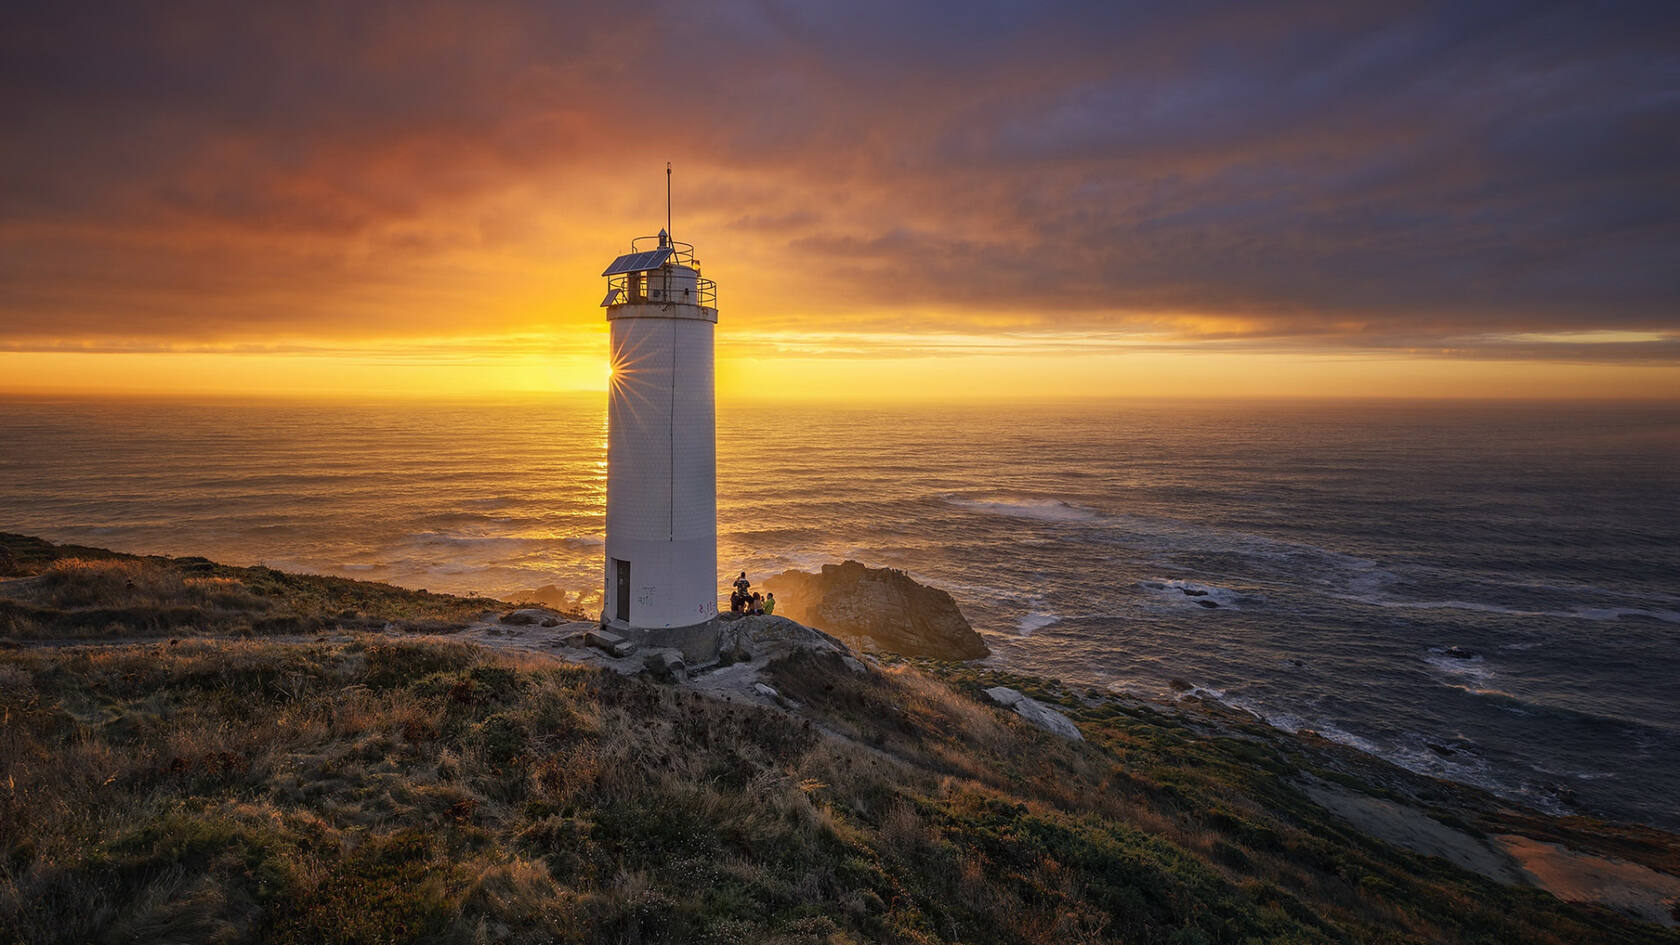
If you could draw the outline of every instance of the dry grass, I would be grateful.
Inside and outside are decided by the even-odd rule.
[[[53,561],[41,574],[38,583],[18,596],[55,608],[113,607],[195,607],[262,612],[272,609],[270,601],[250,591],[241,581],[231,577],[187,575],[175,569],[141,559],[103,560],[74,557]]]
[[[27,537],[0,533],[0,554],[10,575],[0,582],[0,638],[24,640],[180,635],[252,636],[314,633],[330,629],[359,630],[395,628],[435,634],[459,629],[484,611],[506,607],[499,601],[411,591],[387,585],[328,577],[288,574],[261,567],[235,568],[196,558],[138,557],[91,549],[53,545]]]
[[[1356,843],[1271,805],[1220,774],[1216,750],[1200,760],[1214,774],[1196,783],[1157,758],[1155,773],[1177,785],[1167,800],[1116,777],[1115,755],[1100,743],[1123,740],[1134,763],[1152,744],[1151,726],[1084,721],[1095,745],[1066,745],[911,669],[859,678],[825,658],[796,658],[777,667],[777,680],[846,741],[821,736],[801,718],[529,657],[505,657],[442,638],[399,641],[371,636],[344,644],[289,645],[251,640],[0,652],[0,940],[67,943],[93,940],[331,942],[877,942],[1479,941],[1591,941],[1644,933],[1625,923],[1492,887],[1452,870]]]
[[[792,715],[522,655],[498,654],[442,637],[362,635],[345,642],[285,643],[255,639],[187,639],[126,646],[0,649],[0,944],[92,941],[1017,943],[1110,942],[1666,942],[1672,935],[1530,891],[1509,889],[1359,836],[1289,786],[1308,756],[1281,734],[1211,737],[1145,708],[1078,699],[1042,681],[1002,680],[1059,704],[1082,725],[1086,743],[1066,744],[980,701],[975,671],[935,667],[853,675],[836,659],[802,655],[771,667],[776,688],[802,706]],[[285,612],[343,604],[343,594],[405,594],[268,574],[81,554],[23,562],[38,608],[220,611]],[[1672,837],[1630,835],[1650,857],[1672,856]],[[415,594],[405,613],[446,605]]]

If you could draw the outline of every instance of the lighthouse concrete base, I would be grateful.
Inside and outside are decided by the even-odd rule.
[[[642,648],[667,648],[681,651],[685,660],[692,664],[714,660],[718,654],[722,623],[718,616],[690,626],[670,628],[634,628],[617,621],[602,620],[601,626],[635,643]]]

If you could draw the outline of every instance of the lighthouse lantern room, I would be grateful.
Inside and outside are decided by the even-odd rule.
[[[714,396],[714,328],[717,318],[715,282],[702,278],[690,244],[674,241],[664,229],[655,237],[639,238],[602,273],[609,280],[604,306],[609,327],[612,371],[608,407],[608,456],[602,624],[614,629],[640,631],[698,626],[717,618],[715,401]]]

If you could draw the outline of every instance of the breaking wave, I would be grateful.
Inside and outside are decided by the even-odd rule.
[[[1493,678],[1496,674],[1487,664],[1483,656],[1479,654],[1469,655],[1455,655],[1447,648],[1431,647],[1422,660],[1437,673],[1454,679],[1468,681],[1479,685]]]
[[[942,497],[947,504],[972,511],[1050,522],[1093,522],[1101,518],[1101,513],[1090,507],[1055,499],[1021,498],[978,498],[949,495]]]
[[[1018,624],[1018,631],[1020,636],[1025,637],[1029,636],[1036,631],[1060,622],[1062,618],[1059,615],[1039,610],[1036,606],[1021,618]]]

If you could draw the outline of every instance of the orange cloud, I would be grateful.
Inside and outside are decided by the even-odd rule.
[[[724,338],[796,359],[1013,357],[1057,374],[1043,353],[1098,360],[1144,349],[1212,354],[1378,356],[1417,367],[1419,351],[1447,361],[1673,365],[1680,363],[1672,259],[1680,244],[1663,51],[1647,43],[1660,22],[1602,23],[1591,48],[1559,42],[1556,22],[1506,15],[1500,32],[1474,31],[1478,5],[1398,19],[1379,6],[1147,13],[1083,2],[955,16],[910,5],[805,8],[755,4],[657,5],[633,16],[579,6],[486,2],[244,9],[191,1],[116,12],[94,21],[54,7],[31,12],[1,39],[0,99],[14,118],[0,168],[8,192],[0,227],[0,349],[44,359],[55,352],[164,350],[201,357],[357,358],[370,344],[429,368],[436,339],[596,338],[601,264],[665,219],[659,167],[677,162],[676,225],[720,284]],[[1453,75],[1450,97],[1417,76]],[[1117,388],[1081,368],[1094,391]]]

